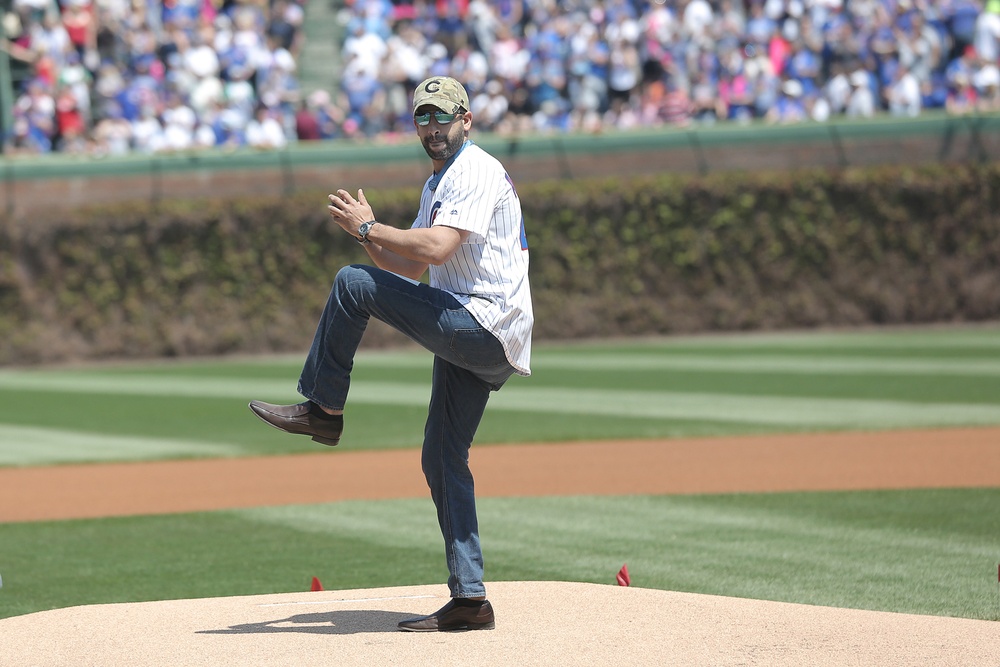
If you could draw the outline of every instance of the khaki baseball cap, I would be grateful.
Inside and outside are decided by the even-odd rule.
[[[447,113],[457,113],[459,108],[468,111],[470,107],[468,95],[463,85],[454,78],[441,76],[429,77],[416,87],[413,98],[413,110],[415,111],[422,105],[432,105]]]

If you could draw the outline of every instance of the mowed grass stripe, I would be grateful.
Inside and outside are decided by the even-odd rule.
[[[628,563],[635,585],[796,602],[985,618],[993,612],[988,581],[995,557],[997,518],[979,519],[996,499],[998,490],[925,490],[921,491],[795,494],[531,498],[481,499],[479,512],[492,578],[610,581],[622,562]],[[374,552],[404,550],[425,551],[440,541],[429,500],[376,503],[353,502],[240,510],[237,515],[260,524],[262,533],[270,527],[336,540],[365,542]]]
[[[751,396],[714,393],[658,392],[649,391],[636,392],[569,389],[520,388],[498,393],[491,401],[491,409],[584,414],[665,419],[691,419],[810,428],[878,428],[962,425],[984,425],[1000,423],[1000,406],[968,404],[918,403],[914,402],[773,396]]]
[[[975,348],[1000,349],[1000,328],[995,323],[983,326],[963,325],[952,327],[913,329],[891,327],[863,330],[826,331],[759,332],[728,333],[671,337],[666,343],[672,347],[690,346],[727,348],[771,346],[792,348],[826,348],[831,349],[880,348],[888,350],[898,350],[936,348],[947,351],[957,348]],[[655,339],[648,341],[645,345],[660,346],[663,342]],[[644,345],[641,341],[635,346]]]
[[[1000,396],[995,389],[1000,360],[987,352],[1000,341],[984,328],[952,331],[731,336],[538,346],[534,362],[535,378],[516,378],[493,398],[480,437],[500,442],[593,437],[666,437],[697,434],[1000,425]],[[0,419],[0,466],[61,462],[127,460],[266,453],[297,444],[279,438],[250,417],[244,406],[252,397],[283,404],[302,400],[295,388],[302,359],[288,355],[253,359],[190,360],[174,363],[121,364],[98,368],[0,371],[0,391],[12,407],[8,417]],[[431,354],[410,350],[366,351],[359,355],[349,403],[353,406],[350,437],[382,446],[413,446],[429,399]],[[69,417],[55,419],[35,407],[49,403],[67,405]],[[395,413],[392,425],[374,424],[368,417],[374,411]],[[119,411],[127,403],[132,411],[111,422],[91,417]],[[878,349],[906,348],[879,356]],[[808,342],[781,347],[785,340]]]
[[[232,379],[221,377],[146,374],[140,375],[120,375],[85,372],[0,372],[0,390],[41,391],[114,395],[129,395],[222,398],[255,398],[261,396],[270,396],[273,400],[297,397],[295,380],[284,381],[246,378]]]
[[[238,455],[243,452],[240,447],[212,442],[98,434],[48,428],[15,426],[0,424],[0,465],[33,465],[46,464],[58,461],[62,463],[108,461],[196,456],[203,457],[218,457]]]
[[[615,391],[581,388],[547,388],[516,384],[504,389],[491,399],[491,410],[509,410],[522,412],[601,415],[658,419],[690,419],[811,428],[875,428],[1000,424],[1000,405],[918,402],[784,396],[752,396],[721,393],[698,393],[667,391]],[[238,380],[151,376],[109,377],[93,374],[71,374],[61,375],[0,373],[0,388],[131,395],[225,397],[244,400],[251,396],[275,401],[300,400],[292,384],[283,381],[242,379]],[[429,399],[429,385],[414,383],[354,382],[349,399],[352,403],[425,406]]]
[[[1000,376],[1000,361],[993,357],[952,359],[948,358],[914,358],[834,357],[768,354],[712,356],[667,347],[644,353],[578,353],[551,350],[535,353],[531,367],[535,373],[547,370],[583,370],[625,372],[654,372],[685,370],[733,373],[775,373],[859,375],[937,375]],[[384,355],[372,355],[356,360],[357,368],[431,368],[430,357],[426,354],[413,354],[388,353]]]
[[[963,555],[987,560],[995,556],[996,542],[983,536],[977,540],[952,543],[905,526],[851,524],[838,520],[818,523],[815,516],[799,516],[756,506],[719,508],[705,502],[706,497],[692,496],[568,496],[560,497],[482,499],[482,520],[498,527],[491,548],[514,552],[522,546],[520,542],[502,537],[527,533],[534,535],[532,542],[538,547],[572,549],[589,535],[600,532],[604,540],[614,543],[648,531],[651,538],[662,540],[665,536],[736,533],[742,531],[788,534],[832,544],[840,541],[846,531],[860,543],[887,542],[897,549],[906,549],[915,553],[935,551],[942,555]],[[428,500],[385,501],[396,509],[390,513],[383,504],[363,501],[348,501],[315,505],[291,505],[237,510],[240,514],[255,521],[292,528],[304,532],[363,538],[386,547],[420,547],[439,538],[433,506]],[[589,517],[589,521],[571,521],[565,514],[578,510],[578,517]],[[544,507],[551,511],[540,512],[532,511]],[[569,557],[570,553],[559,553],[561,558]],[[739,550],[741,546],[733,543],[732,549]]]
[[[634,586],[792,602],[996,620],[996,535],[1000,530],[999,489],[938,490],[714,495],[481,499],[479,513],[489,581],[520,580],[588,581],[611,584],[622,563],[628,564]],[[318,576],[329,590],[441,582],[441,541],[429,499],[262,508],[208,513],[53,522],[0,524],[0,559],[5,583],[0,617],[80,604],[257,594],[308,590],[309,576]]]
[[[685,353],[651,356],[594,354],[578,355],[552,355],[540,358],[535,364],[536,369],[560,369],[610,371],[649,372],[684,370],[734,373],[784,373],[870,375],[951,375],[1000,376],[1000,361],[993,359],[883,359],[860,357],[839,358],[766,355],[713,357]]]

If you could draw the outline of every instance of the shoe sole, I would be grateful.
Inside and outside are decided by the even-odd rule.
[[[491,630],[495,629],[495,622],[490,622],[483,624],[467,624],[455,627],[439,628],[412,628],[401,625],[397,626],[400,630],[410,632],[454,632],[480,630]]]

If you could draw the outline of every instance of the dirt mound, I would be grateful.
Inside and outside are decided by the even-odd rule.
[[[401,619],[432,612],[445,603],[447,592],[441,585],[88,606],[44,612],[0,620],[0,656],[17,657],[17,664],[50,667],[189,667],[327,665],[370,667],[374,665],[631,665],[814,667],[849,665],[925,665],[929,667],[996,667],[1000,662],[1000,624],[984,621],[851,610],[581,583],[499,582],[488,585],[497,616],[496,630],[459,633],[403,633],[395,628]]]

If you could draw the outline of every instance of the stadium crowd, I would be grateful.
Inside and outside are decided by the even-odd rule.
[[[306,0],[4,0],[11,9],[3,14],[4,49],[19,72],[13,108],[13,130],[4,137],[5,153],[113,153],[182,151],[200,147],[281,148],[290,142],[359,137],[387,139],[411,130],[409,95],[416,82],[434,73],[454,75],[467,85],[478,130],[503,134],[601,130],[722,122],[786,123],[891,114],[916,117],[923,109],[943,109],[955,114],[1000,111],[1000,0],[354,0],[343,3],[339,16],[344,29],[336,89],[303,91],[298,78]]]

